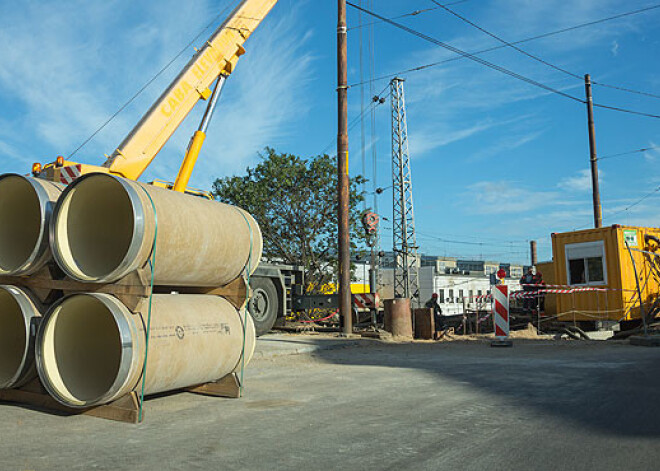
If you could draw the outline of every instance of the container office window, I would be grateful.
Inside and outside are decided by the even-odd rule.
[[[605,251],[603,241],[582,243],[568,244],[565,247],[566,264],[569,284],[574,285],[607,284],[606,271]]]
[[[445,299],[444,295],[445,293],[444,289],[440,289],[439,292],[439,302],[443,304],[445,303]]]

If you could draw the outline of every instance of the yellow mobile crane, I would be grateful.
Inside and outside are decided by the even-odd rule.
[[[245,52],[243,45],[249,37],[277,2],[277,0],[242,0],[225,21],[219,26],[178,75],[121,143],[101,166],[87,165],[69,161],[61,157],[43,167],[38,162],[33,165],[32,172],[35,176],[62,183],[69,183],[81,175],[96,172],[110,173],[134,180],[140,177],[175,131],[192,110],[199,100],[207,100],[208,104],[199,128],[193,136],[174,184],[154,183],[184,193],[206,135],[206,131],[221,91],[228,76],[233,72],[239,59]]]
[[[109,173],[136,180],[142,175],[177,128],[200,100],[207,100],[208,104],[199,129],[193,136],[174,184],[156,181],[151,184],[179,191],[211,198],[208,192],[187,189],[187,185],[204,140],[208,125],[226,79],[234,70],[241,55],[245,53],[243,45],[278,0],[242,0],[238,6],[202,46],[173,81],[109,157],[101,167],[68,161],[61,157],[43,167],[38,162],[33,165],[32,172],[35,177],[66,184],[85,174],[97,172]],[[261,263],[251,279],[252,295],[248,304],[248,309],[253,318],[258,335],[268,332],[278,319],[282,319],[295,308],[293,298],[296,287],[302,285],[302,270],[293,266]]]

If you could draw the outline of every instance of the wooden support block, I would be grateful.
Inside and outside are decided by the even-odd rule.
[[[241,390],[240,383],[236,374],[233,373],[215,382],[207,383],[187,389],[188,392],[218,397],[235,398],[241,398]]]
[[[113,402],[108,404],[87,409],[76,409],[67,407],[61,404],[51,397],[45,390],[38,379],[36,379],[19,389],[14,389],[0,390],[0,402],[8,402],[24,404],[51,411],[61,412],[73,415],[85,415],[129,423],[138,423],[139,413],[139,400],[136,392],[132,392],[125,396]]]
[[[177,290],[182,293],[189,293],[213,295],[223,297],[239,310],[243,308],[249,297],[248,293],[246,280],[242,277],[239,277],[225,286],[213,288],[181,288]]]
[[[136,392],[132,391],[127,395],[111,403],[83,410],[80,414],[111,420],[137,424],[139,417],[139,399]],[[144,411],[142,417],[144,420]]]

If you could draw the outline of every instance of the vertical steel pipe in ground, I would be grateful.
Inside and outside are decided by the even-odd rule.
[[[391,332],[394,337],[398,337],[413,338],[413,331],[412,316],[409,298],[396,298],[394,299],[389,299],[384,301],[385,315],[385,330]]]
[[[36,328],[36,320],[41,317],[41,306],[28,291],[12,286],[0,285],[0,389],[18,388],[37,376],[34,360],[34,335]]]
[[[44,386],[57,401],[70,407],[81,408],[108,403],[140,388],[145,354],[145,337],[146,313],[131,313],[118,299],[106,294],[76,294],[63,299],[46,313],[37,335],[36,346],[37,369]],[[146,395],[179,389],[217,380],[240,369],[243,363],[243,351],[246,365],[253,354],[256,338],[251,317],[239,312],[225,298],[205,295],[158,294],[153,296],[151,328],[146,374],[145,391]]]
[[[157,224],[155,283],[159,285],[182,286],[223,286],[246,272],[249,263],[251,273],[255,270],[261,257],[262,237],[258,224],[248,213],[239,208],[203,198],[188,195],[106,174],[95,173],[81,177],[67,188],[55,207],[51,232],[51,244],[56,261],[67,274],[76,280],[91,282],[114,282],[147,263],[151,253]]]
[[[0,175],[0,275],[26,275],[33,274],[44,266],[52,258],[48,242],[48,229],[52,211],[56,200],[64,189],[64,185],[59,184],[40,179],[13,174]]]

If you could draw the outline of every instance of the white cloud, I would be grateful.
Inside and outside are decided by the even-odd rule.
[[[610,50],[613,56],[618,56],[619,48],[620,47],[618,41],[614,40],[613,42],[612,40],[612,45]]]
[[[655,142],[651,141],[652,142],[649,142],[648,150],[643,153],[644,158],[648,162],[655,162],[660,156],[660,146],[658,146]]]
[[[592,187],[591,176],[591,171],[588,169],[583,169],[578,172],[578,174],[573,176],[564,178],[558,183],[558,187],[564,190],[582,192],[591,191]],[[602,185],[603,172],[599,170],[599,178]]]
[[[28,161],[47,161],[59,154],[66,155],[73,150],[150,79],[230,2],[224,0],[220,5],[211,0],[192,0],[183,4],[177,0],[91,2],[70,0],[56,3],[44,1],[29,2],[20,8],[4,9],[0,21],[0,63],[0,102],[7,103],[3,119],[7,122],[0,151],[0,171],[19,171],[9,160],[11,148],[19,148]],[[307,50],[309,31],[299,26],[301,22],[294,9],[276,8],[246,44],[247,51],[226,86],[191,184],[207,188],[213,178],[244,168],[264,146],[276,144],[279,137],[290,134],[294,122],[303,119],[307,110],[307,81],[312,69],[313,55]],[[191,47],[130,106],[79,153],[74,159],[85,163],[102,164],[104,153],[111,153],[194,52]],[[192,133],[199,123],[202,104],[188,118],[163,149],[145,177],[174,178]],[[211,32],[210,28],[196,41],[198,46]]]
[[[519,182],[502,180],[500,181],[484,181],[473,184],[468,187],[468,192],[465,196],[471,202],[466,205],[471,212],[479,214],[488,214],[523,213],[537,210],[552,204],[558,198],[558,193],[553,191],[539,191],[529,190],[521,186]]]

